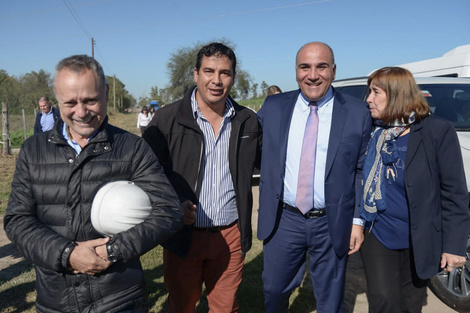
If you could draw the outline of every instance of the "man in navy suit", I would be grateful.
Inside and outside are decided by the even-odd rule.
[[[56,120],[60,118],[60,112],[58,108],[52,107],[48,97],[43,96],[38,100],[40,111],[41,112],[37,113],[34,127],[34,134],[38,134],[42,132],[45,132],[52,129]]]
[[[343,312],[344,302],[344,290],[347,256],[359,250],[363,240],[363,231],[358,218],[361,193],[361,174],[364,155],[370,136],[372,122],[366,102],[336,92],[331,84],[335,77],[336,66],[332,49],[326,43],[312,42],[305,45],[298,51],[296,59],[296,77],[300,90],[269,96],[258,113],[263,130],[263,140],[260,185],[260,198],[258,228],[258,239],[263,240],[264,260],[263,278],[266,312],[287,312],[291,292],[302,283],[307,252],[310,259],[310,269],[316,301],[317,312]],[[303,173],[300,167],[304,135],[311,105],[317,106],[316,154],[310,163],[314,163],[313,187],[309,190],[312,208],[303,214],[296,206],[299,174]]]

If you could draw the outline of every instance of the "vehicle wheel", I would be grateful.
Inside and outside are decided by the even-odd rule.
[[[444,303],[451,308],[459,312],[470,312],[470,236],[467,245],[467,260],[465,266],[462,268],[455,269],[450,273],[443,271],[431,278],[429,283],[429,287],[434,294]]]

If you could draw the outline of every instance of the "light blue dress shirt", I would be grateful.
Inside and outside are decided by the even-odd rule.
[[[81,154],[82,148],[76,141],[69,137],[67,125],[64,122],[63,125],[63,135],[68,144],[74,149],[77,155]],[[98,130],[96,130],[87,140],[88,143],[98,132]]]
[[[197,206],[195,225],[197,227],[227,226],[238,219],[238,213],[236,203],[236,197],[232,177],[229,166],[229,145],[231,133],[231,121],[235,114],[235,110],[228,97],[225,103],[226,107],[219,131],[216,138],[212,126],[199,109],[195,96],[196,88],[191,97],[191,104],[195,119],[203,133],[204,139],[204,159],[202,181],[201,189]]]
[[[289,129],[286,159],[286,163],[284,185],[284,196],[283,200],[285,203],[295,207],[300,159],[304,134],[308,116],[310,112],[309,105],[309,100],[301,93],[300,93],[295,105]],[[328,144],[330,133],[332,117],[334,97],[334,93],[331,86],[326,95],[317,102],[318,106],[318,115],[319,119],[315,167],[314,190],[314,207],[320,209],[325,207],[325,197],[324,193],[325,173]]]
[[[45,132],[51,130],[53,127],[55,122],[54,120],[52,108],[51,108],[49,112],[47,113],[42,112],[42,114],[40,120],[41,128],[43,132]]]

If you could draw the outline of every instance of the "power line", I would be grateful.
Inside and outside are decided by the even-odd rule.
[[[72,15],[80,27],[84,32],[86,36],[90,39],[92,38],[91,34],[88,31],[85,26],[72,6],[67,0],[63,0],[64,3],[67,7],[69,11]]]
[[[86,28],[84,24],[81,20],[79,16],[71,5],[68,0],[63,0],[63,1],[67,8],[74,18],[80,27],[88,38],[91,39],[92,45],[92,50],[93,52],[96,46],[96,49],[102,60],[101,62],[103,66],[103,67],[107,68],[106,63],[103,56],[96,45],[96,42],[91,34]],[[94,54],[92,51],[92,56]]]

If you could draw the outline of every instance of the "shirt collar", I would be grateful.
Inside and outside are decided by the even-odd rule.
[[[323,96],[320,100],[316,101],[319,108],[320,108],[327,103],[333,99],[334,94],[332,86],[330,86],[327,92],[324,97]],[[309,101],[301,91],[301,98],[306,107],[308,107],[310,100]]]
[[[65,122],[63,124],[62,133],[68,144],[76,151],[77,155],[82,151],[82,148],[76,141],[69,137],[68,128],[68,127]],[[93,139],[96,135],[98,132],[98,130],[97,130],[88,138],[87,139],[87,143],[89,143],[91,139]]]
[[[196,119],[203,116],[198,106],[196,98],[196,94],[197,86],[193,91],[191,97],[191,105],[194,117]],[[224,118],[228,117],[233,118],[235,114],[235,110],[233,105],[230,100],[228,96],[225,102],[226,108],[225,106]]]

